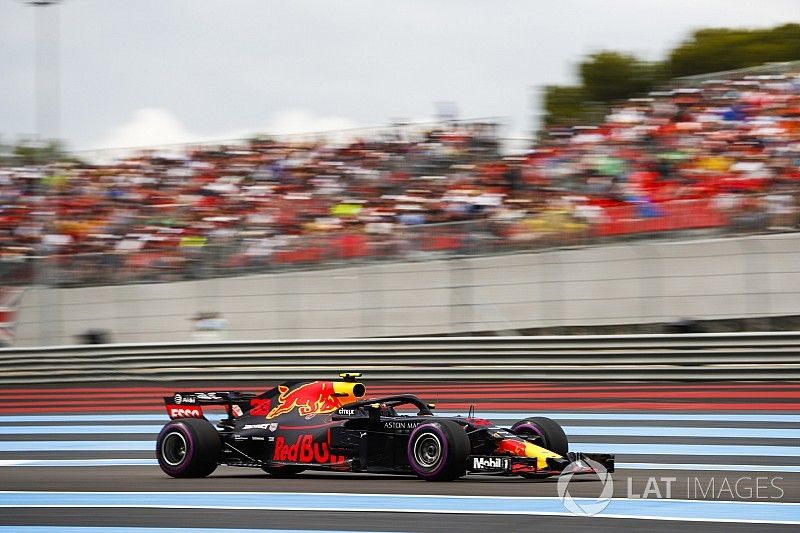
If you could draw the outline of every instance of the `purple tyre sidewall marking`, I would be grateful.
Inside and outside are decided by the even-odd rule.
[[[180,474],[187,470],[192,459],[195,449],[194,441],[191,432],[187,426],[179,422],[174,422],[166,425],[159,434],[157,441],[157,448],[156,452],[161,468],[171,473]],[[169,464],[162,457],[161,449],[163,442],[167,435],[174,432],[180,433],[186,439],[186,453],[182,462],[175,466]]]
[[[537,425],[531,422],[524,422],[513,427],[514,433],[519,433],[526,430],[538,436],[545,445],[545,446],[549,445],[546,438],[543,430]]]
[[[431,477],[437,475],[445,468],[449,451],[447,438],[439,425],[434,423],[427,423],[416,427],[410,435],[407,450],[407,455],[408,461],[414,473],[421,477]],[[441,446],[441,457],[439,462],[433,470],[420,468],[417,464],[414,454],[414,443],[416,436],[422,433],[432,433],[439,439]]]

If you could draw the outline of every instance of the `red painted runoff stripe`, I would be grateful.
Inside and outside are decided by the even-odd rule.
[[[623,411],[632,410],[690,410],[715,411],[720,410],[743,411],[755,410],[760,411],[768,410],[773,411],[797,411],[800,407],[800,403],[728,403],[706,402],[679,403],[645,402],[598,402],[576,403],[554,402],[522,402],[513,404],[494,402],[479,402],[478,407],[482,410],[494,410],[513,411],[529,409],[534,409],[540,411],[544,409],[553,410],[619,410]],[[437,409],[443,410],[468,407],[468,403],[444,403],[437,403]]]
[[[122,386],[114,388],[49,388],[45,387],[18,389],[0,389],[0,397],[13,396],[32,395],[41,396],[46,394],[55,395],[70,394],[93,395],[126,394],[145,394],[167,396],[178,392],[223,391],[227,391],[242,390],[256,392],[264,392],[272,387],[265,387],[254,391],[252,387],[224,387],[202,387],[181,385],[179,384],[171,387],[154,388],[130,386]]]
[[[470,394],[469,390],[459,392],[429,393],[433,396],[456,398],[463,398],[470,396],[477,398],[519,398],[523,399],[572,398],[595,398],[599,399],[628,398],[635,398],[650,399],[654,397],[659,398],[677,398],[681,399],[708,398],[800,398],[800,390],[796,391],[703,391],[693,392],[664,390],[651,392],[625,391],[595,392],[495,392]]]
[[[796,410],[800,404],[786,400],[800,399],[800,383],[702,383],[696,384],[666,383],[613,383],[590,385],[571,383],[518,382],[514,383],[450,383],[442,385],[426,383],[392,383],[369,386],[367,398],[398,393],[415,393],[436,403],[441,408],[463,408],[473,403],[484,409],[604,409],[627,410],[641,409],[676,410]],[[110,412],[159,411],[163,409],[161,396],[171,396],[175,391],[254,390],[259,393],[272,387],[268,384],[262,386],[252,384],[221,387],[198,384],[182,384],[163,386],[125,386],[0,388],[0,412],[56,413],[61,412]]]
[[[800,399],[800,391],[756,391],[752,390],[682,391],[663,390],[651,392],[643,391],[607,391],[585,392],[480,392],[469,389],[463,389],[457,392],[445,392],[437,391],[423,392],[410,389],[398,389],[377,392],[378,395],[391,394],[410,391],[417,392],[423,397],[441,399],[450,398],[461,399],[473,396],[477,398],[508,399],[628,399],[697,399],[701,398],[712,399],[716,398],[785,399]],[[54,401],[86,404],[107,401],[123,403],[141,400],[159,403],[162,396],[171,396],[173,392],[151,393],[128,391],[93,395],[82,393],[70,393],[26,395],[22,394],[6,397],[0,397],[0,402],[50,403]],[[377,391],[372,391],[367,397],[375,395]]]
[[[420,387],[413,384],[388,387],[369,387],[369,391],[374,394],[386,394],[421,391],[447,395],[476,393],[505,394],[532,394],[536,395],[569,394],[574,396],[611,394],[622,395],[639,395],[654,392],[661,396],[665,394],[686,397],[698,395],[723,395],[727,393],[744,396],[768,393],[775,396],[800,394],[800,384],[794,387],[795,390],[771,386],[752,387],[747,389],[735,386],[728,386],[723,389],[684,390],[665,384],[651,390],[606,388],[589,389],[574,387],[552,387],[548,390],[536,389],[525,389],[509,392],[510,387],[498,385],[490,387],[477,387],[467,383],[456,388],[428,387]],[[106,397],[148,396],[152,397],[169,396],[176,391],[211,390],[223,390],[217,387],[198,387],[176,386],[176,387],[155,389],[135,387],[104,388],[100,389],[66,388],[53,389],[45,388],[34,388],[0,391],[0,396],[11,398],[47,398],[73,396],[87,397],[91,396]]]
[[[397,382],[373,384],[372,387],[392,387],[400,385],[408,386],[410,385],[435,388],[446,387],[459,387],[463,386],[490,387],[504,386],[513,387],[546,386],[544,387],[561,386],[592,388],[623,387],[659,387],[666,386],[680,388],[737,387],[760,387],[764,386],[787,387],[799,387],[800,383],[790,382],[780,382],[776,383],[755,381],[751,382],[722,382],[718,381],[708,382],[697,382],[689,383],[665,381],[661,382],[655,381],[644,382],[628,381],[611,381],[605,382],[601,385],[584,382],[557,381],[503,382],[450,382],[439,384],[428,382]],[[368,382],[368,377],[363,379]]]
[[[439,390],[443,391],[468,389],[473,390],[514,390],[519,389],[528,390],[532,389],[561,390],[663,390],[667,388],[675,390],[750,389],[800,389],[800,383],[709,383],[687,384],[667,382],[660,383],[616,382],[600,385],[586,385],[569,382],[562,383],[554,382],[473,382],[438,384],[417,382],[382,384],[371,384],[365,379],[367,385],[370,390]],[[124,385],[105,387],[40,387],[12,388],[0,387],[0,395],[8,395],[24,393],[39,393],[46,391],[53,393],[64,393],[71,392],[88,394],[129,390],[157,393],[167,393],[176,391],[233,390],[252,390],[256,392],[262,392],[276,386],[277,382],[230,384],[170,384],[166,386],[132,386]]]
[[[611,382],[601,385],[570,382],[555,382],[541,383],[537,382],[489,383],[479,382],[435,384],[417,382],[384,384],[371,384],[365,380],[367,386],[371,389],[386,389],[409,388],[440,390],[457,390],[466,388],[477,389],[536,390],[544,389],[577,390],[661,390],[665,388],[680,390],[748,389],[770,388],[775,389],[800,389],[800,382],[783,382],[779,383],[759,382],[737,383],[731,382],[723,383],[717,382],[688,384],[673,382],[652,382],[648,383],[630,382]]]
[[[115,392],[96,392],[96,393],[66,390],[62,392],[53,392],[47,389],[40,389],[30,390],[13,394],[0,395],[0,399],[11,398],[47,398],[49,399],[70,396],[75,396],[87,398],[126,397],[136,396],[149,397],[156,397],[171,396],[176,392],[184,392],[184,389],[165,389],[161,391],[143,391],[133,388],[119,389]]]
[[[717,382],[709,383],[693,383],[689,384],[670,382],[609,382],[602,385],[595,385],[570,382],[475,382],[436,384],[416,382],[391,384],[367,384],[371,389],[404,387],[427,388],[440,390],[449,389],[460,389],[465,387],[474,388],[502,388],[507,389],[526,388],[552,388],[574,390],[638,389],[649,389],[660,390],[666,387],[673,389],[707,389],[730,388],[742,389],[751,388],[800,388],[800,383],[776,383],[762,382],[734,383],[730,382],[724,383]]]
[[[558,402],[518,402],[514,404],[494,402],[479,402],[480,410],[499,410],[512,412],[552,410],[557,411],[589,411],[593,410],[614,411],[633,411],[646,410],[661,411],[665,410],[678,411],[796,411],[800,410],[800,403],[715,403],[703,402],[681,403],[639,402],[592,402],[580,403]],[[143,412],[167,415],[162,411],[156,409],[150,404],[111,405],[105,404],[88,407],[84,406],[39,406],[35,407],[1,406],[0,413],[47,413],[51,414],[66,413],[122,413]],[[471,402],[447,402],[437,404],[438,410],[467,410]]]
[[[519,391],[541,392],[548,391],[559,392],[624,391],[630,393],[638,391],[656,391],[660,397],[665,390],[676,391],[703,391],[722,390],[734,392],[748,390],[760,390],[773,391],[784,389],[800,391],[800,383],[789,383],[695,384],[689,385],[670,383],[648,384],[615,384],[588,386],[570,384],[516,383],[468,383],[441,385],[416,383],[384,385],[368,385],[368,391],[373,394],[390,394],[402,392],[412,392],[466,393],[488,391]],[[260,393],[273,387],[272,383],[260,386],[252,384],[225,386],[192,385],[176,384],[169,387],[131,387],[127,386],[111,387],[49,387],[27,388],[0,388],[0,398],[10,397],[78,394],[84,396],[102,396],[109,397],[129,395],[134,396],[139,395],[168,396],[177,391],[226,390],[249,390]]]

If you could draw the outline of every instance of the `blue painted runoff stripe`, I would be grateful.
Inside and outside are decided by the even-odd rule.
[[[128,422],[132,421],[155,422],[167,423],[169,419],[166,412],[150,412],[148,413],[106,414],[75,414],[53,415],[0,415],[0,423],[33,422],[53,423],[62,422]],[[219,420],[222,415],[211,415],[206,417],[210,420]]]
[[[0,441],[0,452],[50,451],[155,451],[155,441],[148,440],[140,441],[112,441],[90,440],[79,440],[77,441]]]
[[[558,420],[606,420],[629,421],[647,421],[651,420],[666,421],[721,421],[744,422],[800,422],[800,414],[750,413],[670,413],[648,412],[626,413],[591,412],[580,413],[546,412],[483,412],[478,409],[475,416],[492,420],[517,420],[530,416],[546,416]],[[447,416],[465,415],[463,412],[437,412],[436,415]]]
[[[691,437],[706,438],[721,437],[759,439],[769,438],[780,439],[794,439],[800,442],[800,429],[768,428],[737,428],[715,427],[711,428],[699,427],[661,427],[639,426],[562,426],[568,436],[631,436],[684,437]]]
[[[640,462],[616,462],[617,469],[658,470],[673,470],[697,472],[702,471],[731,471],[743,473],[756,472],[800,473],[800,465],[750,465],[734,464],[664,463]],[[102,467],[125,466],[158,466],[157,459],[133,458],[109,458],[107,459],[16,459],[8,460],[0,459],[0,467]]]
[[[586,443],[575,441],[570,443],[572,449],[576,451],[625,454],[667,454],[700,455],[751,456],[769,456],[800,457],[800,446],[779,446],[680,444],[632,443]],[[56,441],[0,441],[0,452],[55,451],[153,451],[155,445],[153,441],[114,441],[94,440]]]
[[[410,513],[548,515],[571,516],[559,499],[551,497],[502,497],[468,496],[353,494],[340,493],[206,492],[25,492],[7,491],[0,493],[0,507],[33,508],[59,507],[112,508],[186,508],[366,512],[395,512]],[[800,504],[771,501],[737,502],[692,500],[640,499],[610,499],[607,508],[595,517],[663,520],[795,524],[800,524]],[[575,498],[578,504],[596,503],[595,499]]]
[[[0,526],[0,533],[48,533],[52,532],[69,533],[159,533],[163,532],[170,533],[220,533],[224,531],[230,531],[236,533],[327,533],[331,532],[340,533],[358,533],[353,531],[329,530],[285,529],[234,529],[227,527],[218,529],[212,528],[175,528],[125,527],[79,526]]]
[[[77,414],[55,415],[0,415],[0,423],[11,423],[23,421],[36,422],[44,422],[49,423],[54,422],[87,421],[109,422],[122,421],[156,421],[163,420],[167,422],[168,418],[165,412],[149,412],[151,413],[109,414]]]
[[[158,459],[134,458],[102,458],[100,459],[0,459],[0,467],[35,467],[39,466],[46,467],[98,467],[121,466],[158,466]]]
[[[720,437],[759,439],[767,438],[800,440],[800,429],[772,428],[734,428],[716,427],[712,428],[694,427],[618,426],[563,426],[568,436],[628,436],[691,437],[699,438]],[[42,426],[0,426],[0,435],[86,434],[150,434],[154,436],[162,429],[161,425],[46,425]]]
[[[31,435],[54,434],[150,434],[157,435],[164,425],[43,425],[41,426],[0,426],[0,435]]]
[[[668,464],[670,463],[632,462],[615,462],[615,468],[620,469],[653,470],[669,470],[692,471],[696,472],[703,471],[729,471],[738,472],[744,474],[751,472],[769,472],[792,473],[800,473],[800,465],[752,465],[730,464],[708,464],[686,463]]]
[[[800,447],[794,446],[773,446],[739,445],[675,444],[635,443],[584,443],[576,441],[570,443],[570,450],[592,453],[637,454],[664,454],[718,456],[767,456],[800,457]]]
[[[800,423],[800,414],[748,413],[665,413],[648,412],[626,413],[590,412],[581,413],[537,412],[483,412],[478,410],[475,416],[495,420],[509,420],[513,421],[533,415],[547,416],[559,420],[599,420],[644,421],[652,420],[665,421],[721,421],[744,422],[789,422]],[[154,411],[155,412],[120,414],[115,415],[105,414],[26,415],[0,415],[0,423],[31,422],[43,422],[47,423],[72,421],[101,422],[130,421],[157,422],[167,422],[166,413]],[[436,415],[447,416],[465,415],[466,412],[440,411]],[[210,415],[209,420],[218,420],[219,416]]]

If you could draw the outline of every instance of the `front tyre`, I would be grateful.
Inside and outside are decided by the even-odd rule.
[[[410,434],[407,449],[408,462],[412,470],[418,477],[430,481],[449,481],[463,476],[466,472],[466,462],[471,450],[469,439],[463,427],[455,421],[444,419],[418,425]]]
[[[545,417],[530,417],[515,423],[511,428],[511,432],[522,437],[531,442],[539,446],[554,452],[562,456],[566,456],[568,452],[568,439],[561,426],[553,420]],[[530,479],[543,479],[551,476],[551,474],[543,474],[527,473],[520,476]]]
[[[511,432],[524,438],[539,446],[563,456],[567,455],[569,446],[567,437],[562,428],[558,423],[551,419],[544,417],[530,417],[515,423],[511,428]]]
[[[204,477],[209,475],[217,468],[221,447],[221,439],[219,434],[210,422],[204,419],[187,418],[174,420],[166,424],[158,435],[156,446],[156,456],[162,470],[168,475],[176,478],[197,477]]]

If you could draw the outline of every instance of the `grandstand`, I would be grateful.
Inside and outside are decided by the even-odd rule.
[[[318,139],[256,139],[233,145],[185,147],[181,152],[142,151],[111,163],[93,164],[76,161],[22,165],[12,161],[0,169],[0,268],[5,285],[77,286],[174,281],[390,260],[412,260],[531,251],[634,239],[701,237],[797,231],[800,218],[800,66],[788,63],[777,70],[729,73],[682,80],[675,88],[618,103],[601,125],[550,129],[543,141],[522,155],[503,155],[498,125],[485,121],[444,122],[417,132],[394,128],[346,142],[325,142]]]
[[[800,78],[796,70],[780,74],[707,76],[690,85],[620,103],[600,126],[550,130],[548,139],[524,156],[501,156],[496,126],[485,123],[444,123],[416,136],[388,135],[346,143],[253,140],[245,145],[200,147],[169,158],[151,150],[105,165],[69,163],[4,167],[0,172],[0,243],[5,273],[18,284],[32,281],[34,263],[45,275],[36,279],[59,285],[185,279],[354,260],[418,257],[446,253],[490,253],[595,242],[613,238],[682,233],[713,234],[796,230],[800,181]]]
[[[3,167],[0,171],[0,250],[5,277],[19,283],[33,282],[31,264],[48,273],[36,280],[61,285],[183,279],[352,260],[396,258],[441,253],[485,253],[578,244],[612,238],[702,230],[704,234],[793,230],[797,228],[800,142],[800,66],[792,72],[764,74],[730,73],[685,81],[679,88],[620,103],[601,126],[550,130],[549,139],[523,157],[502,157],[496,127],[485,123],[446,123],[411,138],[387,135],[338,145],[309,141],[254,140],[242,146],[187,149],[181,156],[164,157],[151,150],[105,165],[66,163]]]

